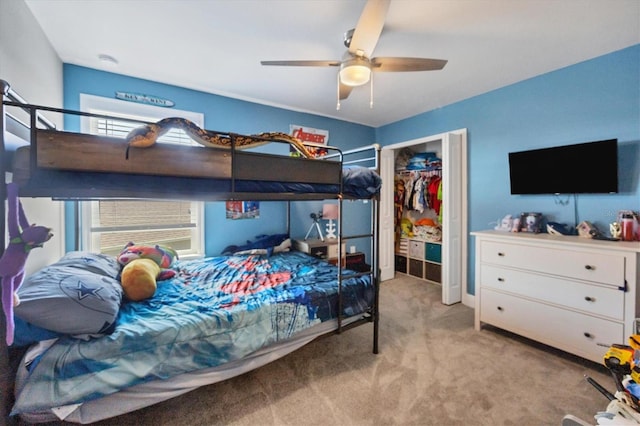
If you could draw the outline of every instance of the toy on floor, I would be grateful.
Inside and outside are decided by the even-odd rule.
[[[176,252],[171,248],[157,245],[153,246],[147,245],[136,245],[130,241],[119,255],[117,259],[119,263],[123,266],[120,279],[125,296],[132,301],[140,301],[152,297],[157,289],[157,281],[165,280],[171,278],[175,275],[175,271],[168,269],[178,256]]]
[[[9,243],[0,260],[0,276],[2,280],[2,301],[6,322],[6,342],[8,346],[13,343],[15,326],[13,312],[14,306],[20,303],[16,293],[23,281],[25,263],[30,252],[33,248],[40,247],[53,236],[50,228],[29,223],[18,197],[18,186],[10,182],[7,186],[8,214],[7,221],[9,236]]]

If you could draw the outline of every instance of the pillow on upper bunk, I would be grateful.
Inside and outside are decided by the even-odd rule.
[[[16,316],[36,326],[59,333],[78,335],[91,335],[108,334],[112,332],[122,299],[123,290],[120,283],[116,278],[120,268],[114,257],[86,252],[69,252],[55,264],[46,267],[25,279],[18,292],[20,303],[13,309]]]
[[[343,191],[346,193],[355,195],[364,198],[369,198],[377,194],[380,190],[382,184],[382,180],[376,172],[366,167],[352,165],[343,167]]]

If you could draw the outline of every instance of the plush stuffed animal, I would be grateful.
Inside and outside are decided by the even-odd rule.
[[[175,250],[169,247],[157,245],[153,246],[149,245],[136,245],[132,242],[129,242],[124,248],[118,256],[117,261],[123,266],[135,259],[144,258],[153,260],[162,268],[168,268],[178,256]]]
[[[222,255],[245,254],[263,254],[270,255],[274,252],[284,251],[288,251],[290,244],[286,242],[289,238],[289,234],[274,234],[272,235],[261,235],[257,236],[254,242],[249,241],[245,244],[240,246],[234,245],[227,246],[222,252]],[[249,253],[252,251],[256,251],[253,253]],[[261,250],[259,252],[254,250]]]
[[[401,235],[404,237],[412,237],[413,235],[413,224],[410,219],[404,217],[401,221]]]
[[[236,255],[265,255],[269,256],[275,253],[288,252],[292,244],[290,238],[285,239],[287,240],[282,241],[279,245],[267,248],[257,248],[239,251],[232,254]]]
[[[28,255],[33,248],[40,247],[53,236],[51,229],[43,226],[30,225],[18,197],[18,186],[11,182],[7,187],[8,212],[7,222],[10,241],[3,255],[0,259],[0,276],[2,280],[2,301],[6,322],[6,345],[12,345],[14,336],[14,322],[13,309],[19,302],[16,292],[22,283],[24,276],[24,268]]]
[[[157,289],[157,281],[161,275],[161,268],[156,262],[150,259],[135,259],[126,265],[123,269],[121,275],[121,282],[125,296],[130,300],[135,301],[140,301],[152,297]]]
[[[154,295],[157,288],[157,281],[169,279],[175,275],[175,271],[168,269],[178,256],[176,252],[172,248],[160,246],[135,245],[131,241],[125,247],[116,260],[124,267],[120,278],[125,296],[130,300],[137,301],[143,300]]]

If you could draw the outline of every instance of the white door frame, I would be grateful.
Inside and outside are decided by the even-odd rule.
[[[443,166],[450,169],[453,174],[443,185],[450,185],[444,189],[453,194],[444,200],[444,207],[450,216],[446,219],[449,230],[443,231],[448,241],[443,241],[443,303],[449,304],[461,301],[466,305],[474,307],[473,296],[467,293],[467,239],[467,129],[460,129],[449,132],[415,139],[381,147],[381,174],[383,182],[381,193],[380,212],[380,259],[381,281],[391,279],[395,276],[394,243],[394,194],[395,150],[418,145],[441,142],[447,147],[446,153],[443,145]],[[455,232],[450,232],[453,225]]]

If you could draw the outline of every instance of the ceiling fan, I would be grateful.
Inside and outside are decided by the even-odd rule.
[[[340,109],[340,100],[346,99],[354,87],[364,85],[371,80],[371,72],[401,72],[441,70],[446,65],[447,60],[424,58],[402,57],[370,57],[380,37],[389,5],[391,0],[368,0],[359,19],[355,28],[346,32],[344,36],[344,44],[348,49],[341,60],[288,60],[260,61],[263,66],[300,66],[323,67],[331,66],[340,67],[338,75],[338,100],[337,109]],[[371,84],[371,107],[373,106],[372,97],[373,89]]]

